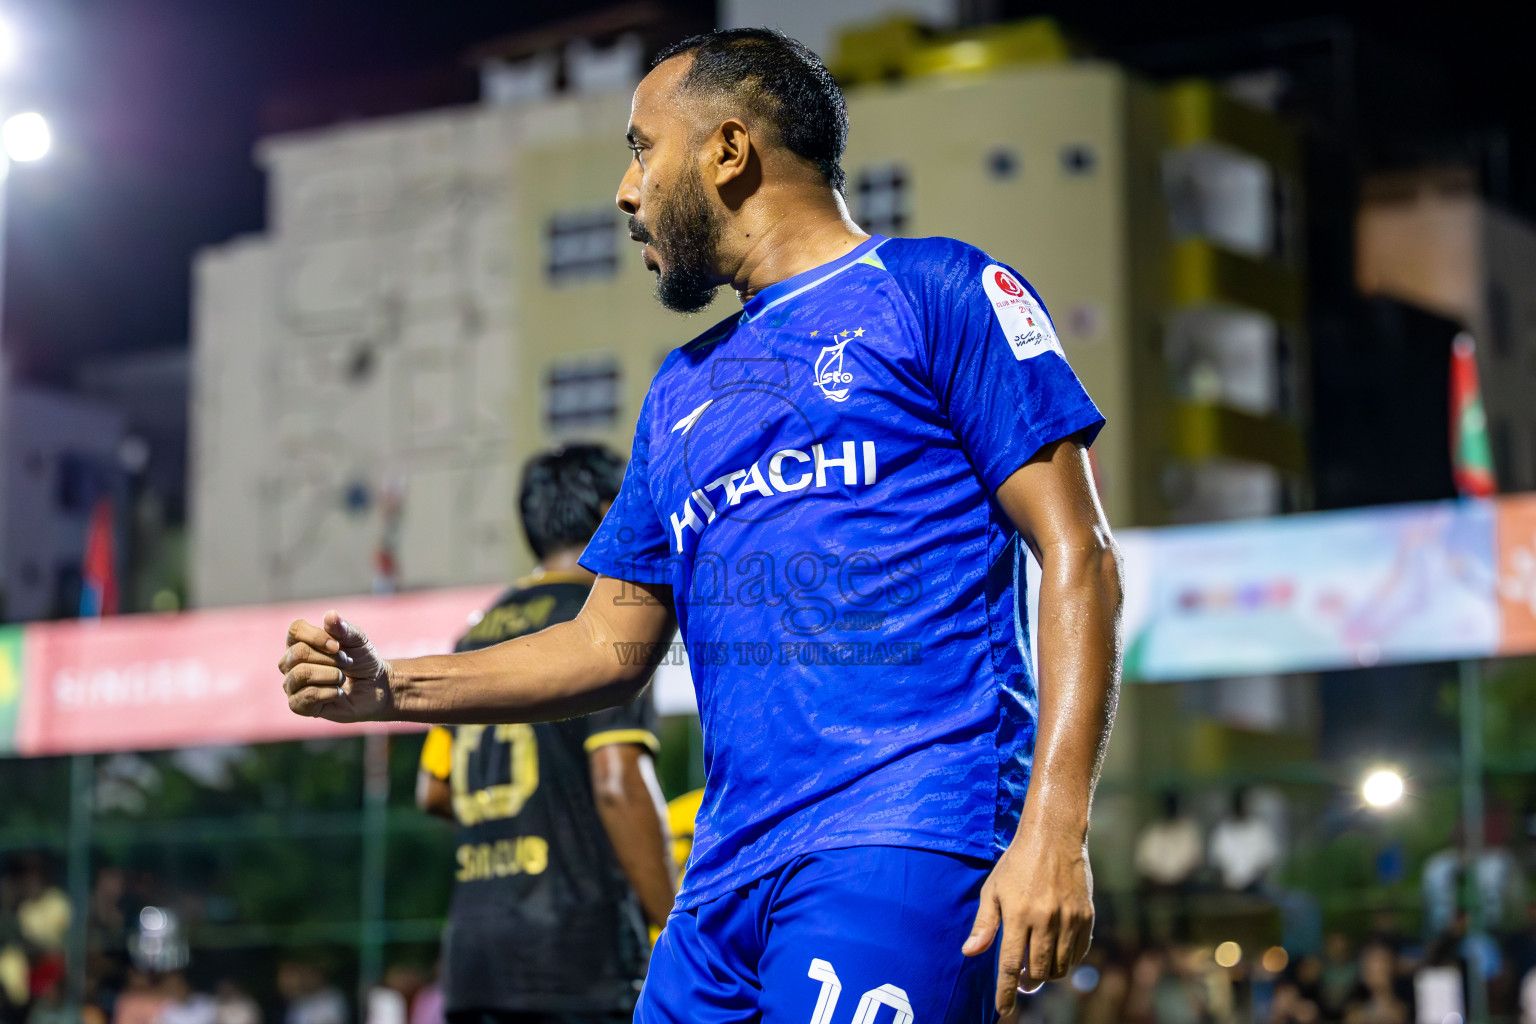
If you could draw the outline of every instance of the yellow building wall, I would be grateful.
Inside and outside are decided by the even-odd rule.
[[[905,168],[910,190],[908,236],[947,235],[975,244],[1022,273],[1045,298],[1070,362],[1109,421],[1092,452],[1102,495],[1112,523],[1125,526],[1148,518],[1137,502],[1135,465],[1137,433],[1129,346],[1133,328],[1129,219],[1127,109],[1131,84],[1120,69],[1096,61],[1022,68],[973,76],[931,76],[849,90],[850,142],[844,165],[853,183],[863,168],[895,163]],[[1012,176],[993,175],[988,158],[1001,147],[1020,158]],[[1074,173],[1063,159],[1074,148],[1092,154],[1092,168]],[[1156,185],[1155,154],[1151,166],[1134,169]],[[1161,379],[1142,386],[1165,387]]]

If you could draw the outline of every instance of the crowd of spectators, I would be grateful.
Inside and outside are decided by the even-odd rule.
[[[42,857],[25,855],[12,858],[0,873],[0,1024],[57,1024],[63,1005],[66,970],[64,950],[71,914],[68,899],[56,885],[50,884]]]
[[[1484,986],[1491,1020],[1536,1024],[1536,902],[1530,903],[1520,926],[1495,939],[1474,933],[1464,912],[1455,912],[1440,933],[1427,941],[1408,935],[1390,915],[1382,915],[1364,936],[1328,933],[1315,954],[1274,946],[1182,941],[1121,945],[1102,937],[1071,976],[1024,1000],[1024,1019],[1036,1024],[1464,1024],[1474,986]],[[70,904],[41,859],[13,856],[0,874],[0,1024],[356,1024],[443,1024],[441,992],[427,973],[405,966],[390,967],[380,984],[356,1000],[309,957],[280,962],[264,985],[211,975],[171,940],[156,951],[144,948],[142,921],[121,872],[108,868],[98,873],[91,902],[87,1006],[70,1012],[66,997]]]
[[[264,1007],[242,985],[226,977],[202,986],[194,982],[195,973],[181,970],[158,973],[129,968],[121,989],[110,993],[100,992],[78,1012],[70,1013],[65,1004],[62,972],[45,987],[18,1000],[6,997],[5,1024],[358,1024],[355,1004],[329,977],[308,962],[283,962],[278,968],[274,984],[279,997],[277,1007]],[[412,968],[394,966],[363,1001],[362,1024],[444,1024],[438,987]]]
[[[1373,930],[1355,941],[1340,932],[1327,934],[1321,952],[1295,955],[1278,946],[1244,950],[1235,942],[1162,944],[1132,949],[1101,941],[1067,980],[1049,985],[1025,1001],[1023,1019],[1038,1024],[1460,1024],[1467,1019],[1473,985],[1484,985],[1490,1020],[1536,1024],[1536,903],[1530,904],[1526,926],[1497,940],[1470,933],[1466,913],[1458,912],[1442,932],[1426,943],[1400,932],[1390,915],[1382,915]]]
[[[396,965],[360,1000],[353,999],[309,956],[280,960],[270,978],[233,979],[192,960],[174,911],[142,903],[154,880],[131,880],[122,870],[107,866],[96,873],[88,909],[84,1006],[69,1006],[67,952],[73,912],[66,894],[56,882],[57,868],[42,857],[23,853],[0,863],[0,1024],[358,1024],[443,1024],[442,999],[435,981],[414,968]],[[258,999],[250,989],[259,988],[265,999]]]

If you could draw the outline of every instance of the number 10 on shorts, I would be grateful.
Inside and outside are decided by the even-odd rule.
[[[913,1024],[914,1018],[909,999],[904,990],[891,984],[884,984],[863,994],[854,1013],[853,1024],[874,1024],[881,1006],[891,1007],[894,1012],[893,1024]],[[810,1024],[831,1024],[840,997],[842,986],[832,965],[828,961],[817,958],[811,961],[808,977],[821,983],[821,989]]]

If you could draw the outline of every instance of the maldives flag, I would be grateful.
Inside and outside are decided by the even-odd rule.
[[[1465,497],[1486,497],[1494,494],[1497,489],[1485,411],[1481,397],[1474,342],[1470,335],[1464,332],[1457,335],[1453,342],[1450,369],[1450,430],[1453,477],[1459,493]]]
[[[93,510],[88,527],[82,570],[82,582],[80,608],[80,617],[95,617],[117,614],[118,606],[113,527],[114,521],[112,501],[110,497],[101,497]]]

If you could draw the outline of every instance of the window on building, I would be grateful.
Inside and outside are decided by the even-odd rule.
[[[560,284],[596,277],[610,277],[616,273],[618,264],[618,235],[620,219],[614,211],[593,210],[558,214],[550,219],[547,236],[547,272],[551,283]]]
[[[895,236],[904,233],[909,217],[909,178],[904,168],[897,163],[864,169],[857,176],[855,186],[855,217],[860,226],[868,233]]]
[[[599,360],[568,363],[552,367],[546,379],[545,419],[550,432],[568,432],[574,430],[607,429],[616,424],[619,407],[620,370],[616,359],[606,358]]]

